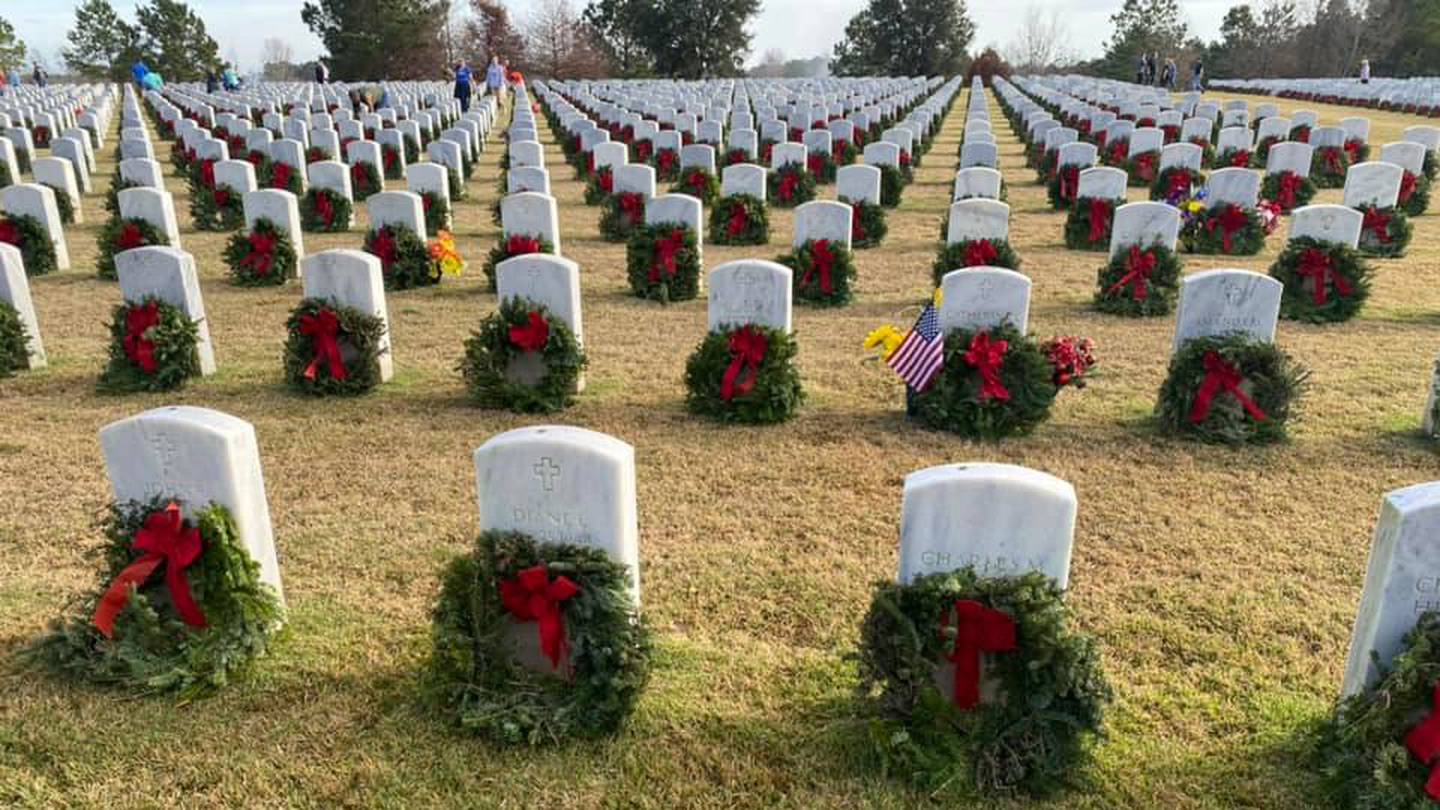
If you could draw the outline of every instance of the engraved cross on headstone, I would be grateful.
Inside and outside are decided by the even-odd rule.
[[[561,468],[552,461],[551,457],[542,457],[538,463],[534,466],[535,477],[541,481],[543,490],[548,491],[553,491],[555,480],[561,473]]]

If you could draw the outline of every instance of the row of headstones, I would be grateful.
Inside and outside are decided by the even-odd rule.
[[[1375,77],[1364,83],[1345,78],[1286,79],[1222,79],[1211,82],[1214,88],[1330,103],[1341,103],[1440,116],[1440,82],[1434,77]]]

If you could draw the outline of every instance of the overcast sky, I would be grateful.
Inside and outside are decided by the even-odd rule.
[[[263,38],[278,37],[290,43],[300,61],[320,54],[321,45],[300,20],[301,0],[189,0],[205,20],[210,33],[220,43],[221,55],[247,69],[258,66]],[[754,25],[752,63],[768,49],[780,49],[793,59],[829,54],[851,16],[865,5],[865,0],[762,0],[764,6]],[[1059,9],[1069,30],[1071,46],[1085,56],[1098,56],[1109,33],[1108,16],[1121,5],[1121,0],[968,0],[968,9],[977,26],[974,49],[990,44],[1005,46],[1013,37],[1028,2],[1049,9]],[[54,65],[59,65],[65,34],[73,23],[74,0],[0,0],[0,14],[14,23],[21,37]],[[1182,0],[1192,31],[1207,40],[1217,38],[1220,22],[1227,8],[1236,0]],[[112,0],[113,6],[131,20],[137,0]],[[524,19],[528,0],[505,0],[514,17]],[[584,0],[571,0],[579,8]]]

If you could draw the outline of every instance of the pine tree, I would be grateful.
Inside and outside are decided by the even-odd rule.
[[[622,78],[630,78],[652,75],[653,65],[643,34],[650,8],[647,0],[592,0],[584,9],[582,17],[594,32],[596,42],[612,65],[614,74]]]
[[[218,44],[208,34],[204,21],[186,4],[177,0],[151,0],[151,4],[137,7],[137,16],[142,37],[141,46],[149,67],[168,81],[194,81],[203,78],[207,70],[219,65]]]
[[[968,61],[967,50],[975,30],[963,0],[869,0],[867,7],[853,17],[847,25],[844,39],[835,46],[830,70],[837,75],[952,75],[963,73]]]
[[[13,27],[9,21],[0,16],[0,69],[8,73],[12,69],[18,69],[23,68],[27,47],[16,35]]]
[[[1112,77],[1134,79],[1137,59],[1143,54],[1158,53],[1161,59],[1178,54],[1186,47],[1187,28],[1178,0],[1124,0],[1123,7],[1110,17],[1114,28],[1104,56],[1097,64],[1101,73]]]
[[[88,0],[75,8],[75,25],[66,35],[70,46],[62,50],[64,62],[70,71],[90,80],[125,81],[129,74],[129,67],[140,54],[139,33],[135,26],[122,19],[107,0]]]
[[[444,75],[446,52],[443,33],[449,11],[449,3],[444,0],[315,0],[302,5],[301,19],[320,39],[329,53],[325,60],[336,79],[353,81],[364,80],[432,78]]]

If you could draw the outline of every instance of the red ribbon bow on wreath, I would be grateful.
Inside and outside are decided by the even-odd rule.
[[[748,394],[757,383],[759,367],[768,350],[768,340],[765,334],[751,325],[747,325],[729,334],[728,347],[732,360],[722,379],[720,393],[722,400],[727,402],[738,396]]]
[[[782,200],[788,202],[792,200],[794,196],[795,190],[799,183],[799,179],[798,175],[792,172],[786,172],[781,178],[779,183],[777,196]]]
[[[668,235],[659,240],[655,245],[655,255],[647,279],[650,284],[660,281],[662,272],[670,278],[675,278],[677,271],[677,256],[685,248],[685,231],[677,228]]]
[[[288,189],[290,181],[292,170],[288,164],[277,162],[272,166],[272,178],[271,187],[278,189]]]
[[[1353,291],[1349,281],[1337,272],[1328,253],[1314,248],[1307,248],[1302,254],[1296,271],[1297,275],[1310,280],[1313,285],[1313,298],[1316,306],[1324,306],[1328,301],[1327,282],[1333,283],[1338,297],[1349,297]]]
[[[987,266],[998,257],[998,251],[990,241],[985,239],[977,239],[969,242],[966,246],[963,259],[963,267]]]
[[[819,153],[807,156],[807,168],[810,173],[817,178],[822,175],[824,167],[824,161]]]
[[[946,659],[954,664],[954,681],[953,702],[959,709],[968,710],[979,704],[980,695],[981,653],[1013,651],[1017,646],[1017,627],[1013,618],[1001,611],[990,608],[975,600],[957,600],[954,604],[956,636],[954,646]]]
[[[1107,290],[1107,295],[1122,290],[1127,286],[1131,286],[1132,299],[1136,301],[1145,301],[1148,297],[1148,287],[1149,279],[1157,267],[1157,256],[1153,250],[1141,251],[1138,246],[1131,245],[1126,261],[1126,274]]]
[[[1189,418],[1192,424],[1198,424],[1208,416],[1214,398],[1221,393],[1227,392],[1234,396],[1248,414],[1256,421],[1265,421],[1268,417],[1249,396],[1240,389],[1243,377],[1239,370],[1229,364],[1215,351],[1208,351],[1203,358],[1203,364],[1206,374],[1198,390]]]
[[[140,367],[145,374],[154,374],[159,368],[154,356],[155,344],[145,336],[148,331],[159,324],[160,319],[157,301],[150,301],[142,305],[132,305],[125,314],[125,332],[122,342],[122,346],[128,359]]]
[[[107,638],[113,638],[115,621],[129,599],[131,591],[142,586],[161,564],[166,566],[166,581],[173,606],[182,620],[191,627],[204,628],[206,620],[192,596],[184,571],[198,559],[204,549],[199,531],[196,527],[185,528],[179,506],[172,502],[162,509],[147,516],[142,527],[132,538],[132,549],[143,552],[142,556],[121,571],[107,589],[97,606],[93,621],[98,630]]]
[[[1219,213],[1208,220],[1206,226],[1207,230],[1213,232],[1218,226],[1221,231],[1223,252],[1227,254],[1231,253],[1232,247],[1232,236],[1243,229],[1249,224],[1249,220],[1243,208],[1236,204],[1232,203],[1226,205]]]
[[[1166,194],[1167,198],[1188,196],[1193,184],[1193,180],[1190,171],[1184,168],[1176,168],[1169,174]]]
[[[1080,170],[1078,166],[1067,166],[1060,169],[1058,173],[1059,187],[1059,197],[1061,201],[1068,202],[1075,200],[1078,193],[1078,178]]]
[[[627,192],[619,195],[618,202],[619,209],[624,215],[631,226],[638,226],[644,219],[644,200],[641,194],[632,192]]]
[[[385,172],[388,174],[394,169],[399,158],[399,152],[393,147],[387,146],[382,149],[382,160]]]
[[[601,170],[597,175],[597,185],[604,194],[611,194],[613,191],[613,175],[608,167]]]
[[[146,242],[145,236],[137,225],[130,223],[125,223],[116,238],[116,253],[144,246]]]
[[[1433,800],[1440,801],[1440,761],[1440,720],[1440,683],[1436,683],[1432,695],[1432,705],[1436,707],[1414,728],[1405,737],[1405,745],[1408,751],[1424,765],[1431,768],[1425,787],[1426,794]]]
[[[1402,175],[1398,198],[1398,202],[1401,206],[1407,204],[1416,191],[1417,187],[1417,179],[1416,175],[1406,169]]]
[[[371,244],[372,253],[382,261],[382,270],[387,273],[398,258],[398,249],[394,238],[388,228],[381,228],[376,232]]]
[[[696,197],[703,197],[707,189],[708,183],[708,179],[706,173],[700,170],[695,170],[690,173],[686,181]]]
[[[801,286],[808,286],[818,272],[821,290],[824,295],[830,295],[833,291],[832,272],[836,255],[829,249],[829,240],[814,240],[811,244],[811,262],[801,280]]]
[[[1135,157],[1134,161],[1137,175],[1141,180],[1147,183],[1153,182],[1155,175],[1155,168],[1158,155],[1154,152],[1147,151]]]
[[[982,385],[979,397],[982,404],[991,400],[1006,401],[1010,400],[1010,394],[1001,381],[999,374],[1009,342],[1002,340],[991,341],[988,332],[979,332],[973,336],[964,358],[965,362],[979,372],[982,380]]]
[[[215,187],[215,161],[208,159],[202,162],[200,167],[201,185],[204,188],[211,189]]]
[[[737,202],[732,206],[730,218],[726,228],[727,235],[731,237],[737,237],[743,233],[749,226],[749,219],[744,203]]]
[[[275,237],[257,231],[251,233],[248,237],[250,251],[240,262],[241,267],[249,267],[259,276],[264,277],[269,275],[274,259],[274,250],[277,241]]]
[[[1089,206],[1088,219],[1089,228],[1088,239],[1089,243],[1097,243],[1105,239],[1109,230],[1113,208],[1110,201],[1102,198],[1092,198]]]
[[[521,234],[508,236],[505,247],[506,256],[512,257],[537,253],[541,252],[541,245],[539,239]]]
[[[1362,226],[1364,230],[1372,232],[1381,243],[1388,243],[1392,241],[1389,231],[1389,226],[1392,216],[1381,212],[1378,208],[1371,206],[1364,213]]]
[[[557,669],[566,649],[565,632],[560,605],[580,593],[580,587],[563,575],[551,579],[544,563],[519,571],[515,578],[501,582],[499,588],[502,604],[507,611],[520,621],[537,621],[542,651]]]
[[[861,214],[861,207],[859,203],[852,206],[852,220],[851,224],[852,232],[852,241],[861,242],[867,240],[867,232],[863,225]]]
[[[1322,161],[1326,172],[1331,175],[1344,176],[1346,172],[1344,160],[1342,158],[1343,151],[1334,147],[1325,147],[1322,151]]]
[[[1232,153],[1230,162],[1230,166],[1235,167],[1248,167],[1251,156],[1249,150],[1239,149]]]
[[[1297,200],[1296,196],[1303,183],[1301,176],[1293,172],[1284,172],[1279,175],[1277,182],[1277,201],[1283,211],[1290,211],[1295,207]]]
[[[540,351],[548,344],[550,328],[548,321],[537,311],[528,312],[527,323],[523,325],[509,327],[509,338],[512,344],[523,351]]]
[[[212,190],[212,199],[217,208],[223,208],[227,206],[230,200],[230,193],[228,189],[218,187]]]
[[[1344,145],[1344,150],[1351,164],[1356,163],[1360,161],[1360,155],[1362,144],[1358,139],[1352,139],[1346,141]]]
[[[636,143],[636,149],[637,157],[640,162],[644,162],[648,160],[652,152],[653,147],[649,141],[643,140]]]
[[[0,242],[18,247],[21,247],[21,237],[19,228],[15,223],[7,219],[0,219]]]
[[[358,162],[351,166],[351,171],[352,183],[356,192],[363,192],[368,191],[370,186],[369,179],[365,170],[366,163]]]
[[[348,371],[344,364],[338,340],[340,326],[337,315],[330,308],[323,308],[313,315],[305,314],[299,320],[299,332],[311,338],[315,356],[303,372],[303,376],[308,380],[314,381],[317,377],[319,368],[322,363],[326,365],[330,378],[339,381],[347,379]]]
[[[672,150],[667,149],[659,152],[657,156],[657,162],[659,171],[663,174],[667,174],[674,168],[677,157],[676,153]]]
[[[324,190],[317,189],[315,195],[315,209],[317,214],[327,228],[332,226],[336,215],[332,202],[328,193]]]

